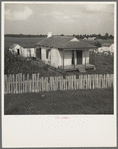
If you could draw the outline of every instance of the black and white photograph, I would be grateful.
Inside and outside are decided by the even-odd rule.
[[[2,94],[2,111],[3,145],[5,147],[100,147],[112,147],[116,145],[116,58],[117,54],[116,49],[116,2],[43,2],[6,2],[2,2],[2,23],[2,51]],[[51,141],[50,132],[52,137],[56,141]],[[45,128],[45,133],[42,132]],[[22,132],[24,135],[20,136]],[[90,135],[92,140],[90,142]],[[10,138],[10,134],[13,136]]]

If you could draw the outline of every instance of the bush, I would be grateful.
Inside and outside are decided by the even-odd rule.
[[[4,74],[8,75],[11,74],[20,74],[18,73],[26,74],[30,74],[30,75],[34,73],[39,73],[40,75],[40,77],[42,77],[55,76],[55,73],[51,71],[51,72],[49,71],[47,66],[44,64],[42,64],[42,61],[39,61],[40,64],[37,65],[34,60],[25,58],[16,54],[15,55],[11,53],[8,49],[5,49],[4,60]]]
[[[97,40],[94,44],[97,48],[102,46],[100,42],[98,41]]]

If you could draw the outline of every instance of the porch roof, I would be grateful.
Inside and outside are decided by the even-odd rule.
[[[66,50],[72,50],[72,49],[76,50],[74,49],[79,50],[83,50],[87,49],[96,48],[96,47],[92,45],[85,41],[81,40],[76,41],[72,41],[74,37],[72,36],[73,37],[68,36],[70,37],[65,36],[67,37],[61,36],[53,36],[49,38],[47,38],[41,41],[34,45],[37,46],[41,46],[54,48],[58,48]]]

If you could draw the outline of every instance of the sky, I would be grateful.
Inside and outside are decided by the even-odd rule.
[[[53,35],[58,35],[62,34],[66,35],[81,34],[100,34],[104,35],[106,33],[114,35],[114,4],[102,3],[92,2],[94,3],[81,3],[77,2],[69,3],[50,3],[34,3],[23,3],[19,2],[21,3],[5,3],[4,8],[4,33],[7,34],[34,34],[32,35],[46,34],[51,31]]]

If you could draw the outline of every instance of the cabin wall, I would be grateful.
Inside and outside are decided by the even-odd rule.
[[[27,57],[28,53],[27,55],[27,49],[25,47],[22,53],[22,56],[25,57]]]
[[[51,57],[51,66],[56,67],[54,68],[58,68],[59,67],[61,63],[61,59],[60,54],[58,49],[54,48],[52,48],[50,53]]]
[[[50,64],[51,62],[51,49],[45,48],[47,47],[42,47],[41,50],[41,60],[45,61],[45,63]],[[48,56],[47,58],[46,53],[48,50]]]
[[[43,47],[41,49],[41,59],[44,61],[46,61],[46,49],[47,48]]]
[[[22,56],[27,57],[36,57],[36,48],[24,48],[22,54]]]
[[[88,50],[84,51],[83,50],[82,57],[82,64],[85,65],[85,53],[86,51],[86,64],[89,64],[89,50]]]
[[[72,50],[67,50],[66,52],[65,50],[64,57],[64,66],[72,65]]]
[[[64,66],[72,65],[72,50],[66,50],[68,51],[64,51]],[[63,66],[63,50],[59,50],[59,54],[61,59],[60,64],[59,66]]]

